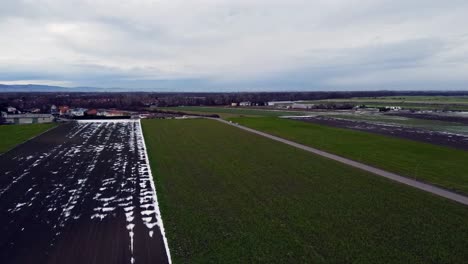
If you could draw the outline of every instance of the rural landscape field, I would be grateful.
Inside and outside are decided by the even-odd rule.
[[[387,96],[383,96],[381,97],[364,97],[344,99],[330,99],[314,101],[306,101],[309,103],[336,102],[334,103],[352,103],[371,106],[377,106],[396,105],[408,108],[416,109],[420,110],[431,109],[441,110],[445,109],[464,110],[468,110],[468,96]]]
[[[157,168],[154,175],[158,186],[158,195],[174,262],[220,263],[243,262],[283,263],[288,262],[345,263],[451,263],[464,262],[467,258],[468,207],[463,206],[337,163],[269,140],[211,120],[149,120],[142,123],[149,150],[149,155],[152,167]]]
[[[462,141],[452,146],[450,140],[431,142],[439,137],[411,138],[409,130],[431,131],[450,139],[451,131],[440,132],[434,131],[465,127],[463,117],[452,120],[421,118],[413,112],[407,119],[403,115],[353,112],[277,110],[265,108],[200,107],[160,108],[165,112],[187,111],[185,116],[157,119],[77,120],[60,124],[0,125],[0,134],[16,134],[9,139],[0,158],[2,176],[0,180],[1,220],[4,235],[0,241],[0,258],[3,263],[30,263],[34,261],[49,263],[237,263],[241,262],[280,263],[302,262],[325,263],[464,263],[468,258],[468,186],[467,168],[468,152]],[[366,168],[362,168],[265,137],[262,133],[336,155],[398,175],[416,183],[399,182]],[[360,126],[343,126],[356,119]],[[389,129],[384,131],[373,128],[379,125]],[[210,116],[218,113],[221,118]]]
[[[2,0],[0,12],[0,264],[205,264],[209,263],[414,264],[468,264],[468,28],[468,1],[340,0],[327,1],[281,0],[189,0],[140,0],[122,1],[100,0]]]
[[[0,190],[0,220],[3,235],[0,241],[0,263],[30,263],[34,262],[67,263],[116,263],[151,262],[164,263],[168,261],[159,210],[157,206],[153,181],[145,158],[144,143],[139,122],[130,120],[115,122],[86,122],[62,125],[0,156],[1,169]]]
[[[17,126],[1,127],[0,132],[0,138],[3,138],[0,142],[0,154],[5,152],[16,146],[16,145],[25,141],[29,139],[54,127],[54,124],[33,124],[35,125]]]

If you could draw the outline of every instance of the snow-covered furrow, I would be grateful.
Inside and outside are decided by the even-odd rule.
[[[90,221],[105,221],[109,218],[124,216],[125,220],[123,228],[128,232],[130,257],[129,262],[135,264],[134,241],[140,236],[146,235],[148,239],[153,238],[158,228],[163,237],[169,261],[170,258],[157,200],[155,187],[150,169],[140,122],[136,120],[128,120],[124,122],[117,122],[113,120],[109,122],[88,122],[76,123],[65,136],[66,141],[49,150],[23,157],[18,157],[18,163],[29,165],[21,173],[15,172],[16,176],[10,184],[0,191],[0,197],[5,192],[24,178],[28,178],[32,183],[24,195],[8,212],[13,215],[21,213],[25,208],[45,208],[37,212],[36,217],[42,221],[50,224],[53,231],[53,238],[50,242],[50,247],[55,245],[67,227],[73,222],[84,218]],[[143,225],[148,231],[136,234],[135,229],[136,225]],[[36,169],[48,173],[45,178],[43,173],[38,176],[33,173]],[[83,212],[82,208],[91,206],[91,210]],[[43,191],[47,186],[47,192]]]
[[[168,261],[171,263],[171,257],[167,239],[161,215],[157,198],[156,189],[153,176],[152,175],[145,143],[142,127],[140,121],[138,121],[137,132],[137,142],[139,153],[141,153],[140,157],[144,156],[145,163],[146,167],[143,167],[142,170],[147,170],[147,177],[149,180],[152,194],[152,198],[153,206],[154,211],[146,212],[152,214],[156,217],[156,222],[150,222],[148,221],[146,226],[150,229],[149,233],[151,237],[153,234],[153,230],[151,228],[155,226],[152,224],[157,224],[161,233],[165,247]],[[144,194],[147,195],[147,193]]]

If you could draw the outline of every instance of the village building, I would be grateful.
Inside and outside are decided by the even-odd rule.
[[[84,116],[86,111],[88,110],[84,108],[75,108],[70,110],[69,111],[69,115],[77,117],[82,116]]]
[[[386,106],[386,108],[392,111],[398,111],[402,109],[401,106]]]
[[[113,110],[109,110],[111,111],[108,111],[106,116],[111,117],[123,116],[125,114],[121,111]]]
[[[305,110],[310,109],[315,105],[311,104],[295,103],[293,104],[292,104],[291,108],[296,109],[303,109]]]
[[[67,106],[59,106],[59,114],[60,116],[67,115],[69,110],[69,107]]]
[[[2,119],[4,123],[9,124],[27,124],[46,123],[50,123],[54,121],[54,116],[53,116],[49,114],[33,114],[29,113],[25,114],[10,114],[3,112],[2,113]]]
[[[52,105],[50,109],[50,113],[54,115],[58,113],[58,109],[56,105]]]
[[[268,102],[267,105],[270,106],[277,108],[291,108],[291,106],[295,103],[292,101],[270,101],[272,102]]]
[[[10,113],[15,113],[17,110],[15,107],[9,106],[7,108],[7,112]]]
[[[96,109],[90,109],[86,111],[85,114],[89,116],[96,116],[98,112]]]

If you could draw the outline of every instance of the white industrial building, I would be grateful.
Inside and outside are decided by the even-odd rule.
[[[294,103],[291,108],[296,109],[310,109],[314,107],[314,104],[297,103],[296,103]]]
[[[272,102],[267,102],[267,105],[270,106],[276,107],[279,108],[289,108],[296,102],[290,101],[270,101]]]
[[[88,109],[82,108],[73,108],[75,109],[70,109],[68,112],[69,115],[72,116],[84,116],[84,115],[87,110]]]
[[[46,123],[50,123],[54,121],[54,117],[52,115],[48,114],[8,114],[4,112],[2,112],[2,121],[7,124],[25,124]]]
[[[15,113],[17,110],[15,107],[9,106],[7,108],[7,112],[10,113]]]

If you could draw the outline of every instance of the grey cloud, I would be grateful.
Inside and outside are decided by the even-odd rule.
[[[78,0],[68,1],[53,0],[21,1],[4,0],[0,9],[0,32],[2,39],[0,46],[0,81],[43,80],[63,81],[75,86],[121,87],[131,89],[145,88],[187,90],[255,90],[374,89],[407,89],[411,87],[419,89],[442,88],[444,83],[453,87],[465,87],[468,81],[464,74],[468,69],[468,31],[462,25],[468,23],[468,3],[464,1],[402,1],[334,0],[326,1],[234,0],[158,1],[144,0],[127,2]]]

